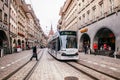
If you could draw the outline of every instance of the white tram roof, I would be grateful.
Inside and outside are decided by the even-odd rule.
[[[48,39],[48,43],[49,42],[56,38],[60,35],[58,31]]]
[[[62,31],[58,31],[48,39],[48,43],[49,42],[53,40],[59,36],[60,36],[60,32],[65,31],[75,31],[73,30],[60,30]]]

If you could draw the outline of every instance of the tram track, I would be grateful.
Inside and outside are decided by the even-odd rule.
[[[2,80],[13,80],[14,75],[20,72],[20,70],[21,70],[30,64],[33,64],[32,68],[29,69],[29,71],[27,72],[27,74],[23,74],[23,76],[22,75],[18,75],[19,77],[22,76],[23,79],[20,80],[28,80],[30,75],[32,74],[35,68],[36,68],[43,54],[43,51],[42,54],[40,55],[40,57],[39,57],[39,61],[36,62],[33,62],[28,60],[26,63],[23,64],[24,64],[14,71],[5,77]],[[14,80],[18,80],[18,79],[14,79]],[[41,52],[39,51],[38,53]],[[24,72],[24,71],[23,71]],[[25,72],[26,73],[26,72]],[[24,77],[23,77],[24,76]]]
[[[97,69],[88,65],[81,63],[78,61],[62,61],[64,62],[68,65],[72,67],[78,71],[81,72],[89,77],[93,80],[120,80],[120,77],[116,77],[119,75],[116,76],[108,73],[104,71],[101,70],[103,69],[99,70],[101,69]],[[54,57],[53,56],[53,58],[54,58]],[[56,58],[56,60],[57,60],[57,59]],[[92,64],[92,66],[93,66],[93,65]],[[107,68],[107,70],[108,70],[108,69]],[[110,72],[110,71],[109,70],[109,72]]]
[[[67,64],[77,70],[90,77],[91,79],[96,80],[120,80],[120,78],[113,76],[104,72],[98,70],[85,65],[78,62],[66,62]]]
[[[26,76],[26,78],[25,76],[23,80],[29,80],[30,77],[38,65],[40,61],[41,57],[42,59],[43,51],[39,59],[39,60],[33,67]]]

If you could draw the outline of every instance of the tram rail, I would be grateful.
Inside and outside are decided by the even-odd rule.
[[[65,63],[77,70],[88,76],[94,80],[120,80],[120,78],[113,76],[104,72],[98,70],[85,65],[78,62],[67,62]]]
[[[28,73],[24,79],[22,80],[29,80],[30,77],[38,65],[40,60],[42,57],[43,53],[42,53],[39,59],[39,60]]]
[[[25,67],[30,64],[31,61],[27,61],[27,62],[14,71],[2,79],[2,80],[12,80],[12,78],[13,76]],[[40,55],[39,59],[33,66],[29,71],[30,72],[26,72],[29,74],[25,74],[24,78],[21,80],[28,80],[30,76],[33,72],[37,66],[43,54],[43,51],[41,55]],[[38,54],[40,52],[39,50]],[[19,75],[18,74],[18,76],[19,76]],[[11,79],[10,79],[10,78],[11,78]]]

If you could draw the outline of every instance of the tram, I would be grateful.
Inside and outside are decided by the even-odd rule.
[[[77,44],[77,32],[75,31],[58,31],[60,32],[56,32],[52,37],[48,39],[48,52],[54,57],[59,60],[78,60],[79,58]]]

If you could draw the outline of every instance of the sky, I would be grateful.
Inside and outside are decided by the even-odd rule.
[[[41,26],[43,31],[44,31],[44,33],[48,35],[49,32],[51,28],[51,24],[55,33],[57,29],[58,20],[60,19],[59,13],[60,9],[64,4],[64,2],[67,0],[24,0],[27,2],[25,3],[31,4],[35,13],[35,14],[40,21]]]

